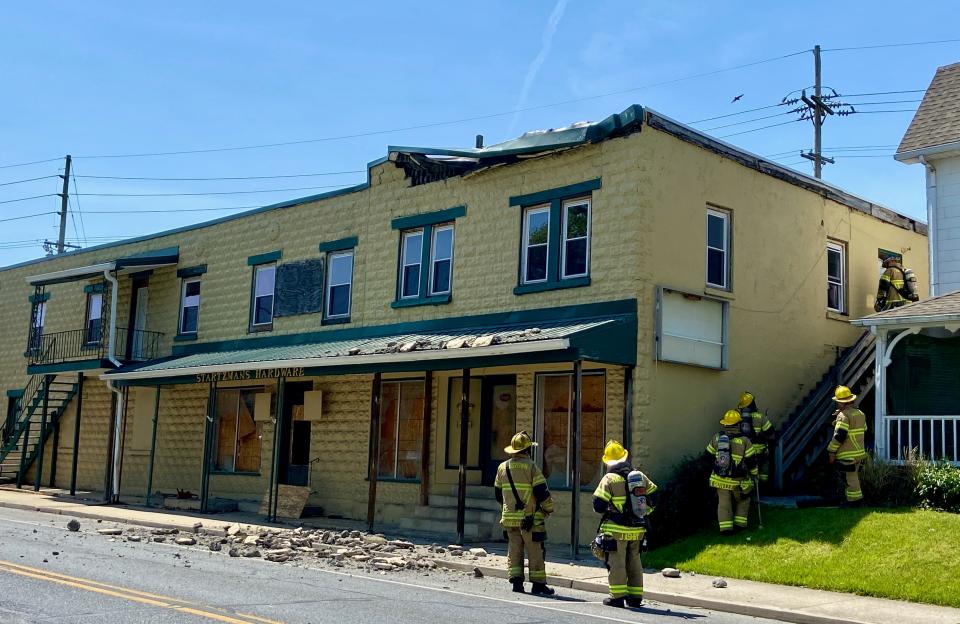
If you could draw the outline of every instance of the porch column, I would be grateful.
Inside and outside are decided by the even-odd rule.
[[[79,372],[77,382],[77,400],[73,438],[73,452],[71,466],[70,495],[75,496],[76,492],[79,446],[83,396],[84,374]]]
[[[577,359],[574,363],[573,414],[570,426],[571,451],[573,456],[571,463],[571,473],[570,477],[572,494],[571,509],[571,556],[574,560],[578,558],[580,492],[581,470],[581,435],[582,413],[582,361]]]
[[[268,507],[268,519],[273,522],[276,522],[277,515],[279,492],[279,480],[278,469],[281,446],[282,428],[284,424],[285,407],[285,388],[286,382],[285,377],[280,377],[278,381],[277,404],[277,415],[274,433],[270,488],[269,498],[270,504]]]
[[[466,472],[469,420],[470,386],[470,368],[464,368],[462,374],[462,385],[460,424],[460,436],[458,486],[457,511],[457,528],[458,544],[464,544],[465,520],[466,478]]]
[[[154,413],[152,421],[152,430],[146,490],[146,506],[149,507],[151,500],[154,469],[158,422],[160,401],[160,385],[157,385],[154,409]]]
[[[424,400],[422,414],[422,431],[420,477],[420,486],[419,497],[421,506],[429,506],[430,466],[430,441],[432,421],[432,395],[433,371],[426,371],[424,383]]]
[[[52,379],[52,375],[45,375],[43,381],[43,395],[41,425],[38,443],[38,447],[35,474],[34,491],[39,491],[42,478],[42,474],[48,417],[48,402],[50,387]]]
[[[204,514],[207,510],[209,479],[212,449],[212,441],[214,433],[213,426],[216,410],[216,383],[210,382],[209,387],[207,410],[204,421],[204,441],[202,463],[200,504],[200,512]]]
[[[628,366],[624,368],[624,389],[623,412],[623,443],[630,453],[634,454],[633,441],[633,419],[634,397],[634,384],[635,366]]]
[[[373,377],[371,393],[371,421],[369,452],[368,477],[368,497],[367,520],[368,531],[372,532],[374,527],[376,504],[377,481],[379,470],[379,451],[381,380],[381,372],[376,372]]]
[[[883,360],[885,356],[887,339],[887,330],[873,326],[872,331],[876,334],[875,351],[874,418],[874,443],[877,455],[884,460],[891,460],[890,451],[887,447],[889,438],[885,428],[886,367]]]

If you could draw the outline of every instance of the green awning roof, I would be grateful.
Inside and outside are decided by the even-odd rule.
[[[406,371],[447,370],[471,367],[582,360],[632,366],[636,360],[636,317],[631,315],[579,320],[501,325],[479,328],[475,327],[337,340],[334,332],[330,332],[333,339],[321,342],[191,354],[119,369],[103,374],[103,379],[147,383],[151,380],[194,381],[197,375],[275,369],[303,369],[305,375]]]
[[[41,286],[87,280],[101,276],[107,271],[119,274],[175,265],[179,262],[179,247],[170,247],[121,257],[95,264],[67,269],[28,277],[27,282],[32,285]]]

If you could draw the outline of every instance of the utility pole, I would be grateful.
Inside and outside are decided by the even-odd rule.
[[[65,250],[65,237],[67,218],[69,191],[69,185],[71,165],[72,160],[71,155],[65,155],[65,168],[64,168],[62,193],[59,194],[61,198],[61,210],[59,213],[60,218],[58,242],[57,245],[57,253],[62,254]]]
[[[811,117],[814,128],[814,152],[801,153],[802,157],[814,162],[814,176],[819,180],[822,176],[822,166],[824,162],[833,163],[834,159],[823,157],[822,152],[822,128],[824,117],[828,115],[833,115],[834,111],[823,101],[821,91],[821,46],[816,44],[813,50],[815,68],[815,75],[814,94],[812,98],[808,97],[804,89],[801,99],[811,109]]]

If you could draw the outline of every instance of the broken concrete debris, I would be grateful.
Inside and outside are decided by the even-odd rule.
[[[78,532],[80,529],[80,523],[75,519],[71,519],[67,524],[68,531],[73,532]]]

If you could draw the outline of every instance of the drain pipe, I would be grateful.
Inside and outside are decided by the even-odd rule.
[[[113,432],[113,451],[110,490],[107,494],[108,502],[116,502],[119,497],[119,487],[121,452],[121,430],[120,422],[123,417],[125,407],[123,391],[115,387],[112,380],[107,380],[107,387],[116,397],[116,417],[113,421],[114,428]],[[103,272],[105,279],[111,284],[111,302],[107,358],[118,369],[122,364],[116,357],[116,332],[117,326],[116,321],[119,283],[116,277],[112,275],[111,270],[107,269]]]

